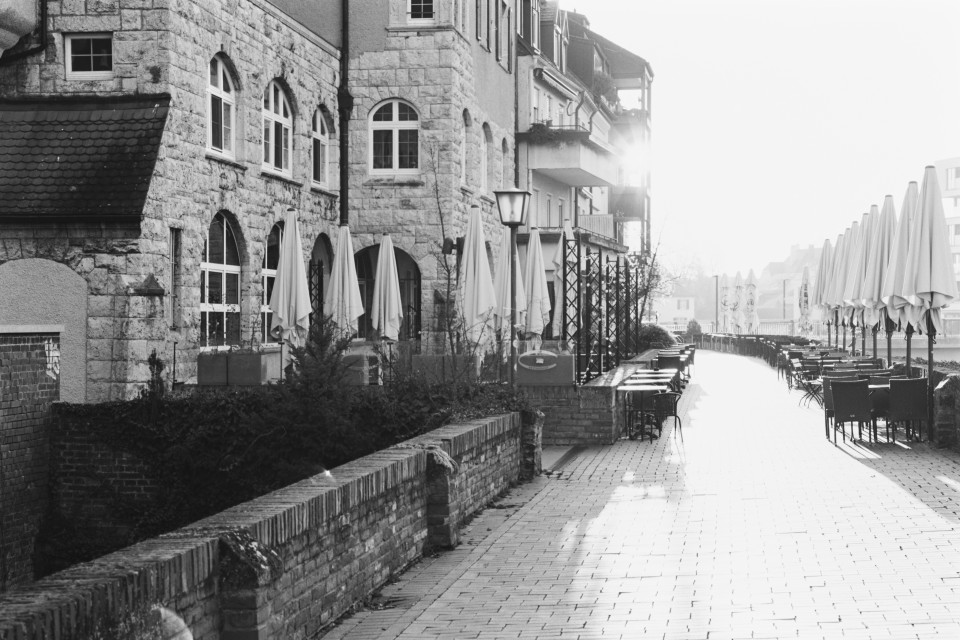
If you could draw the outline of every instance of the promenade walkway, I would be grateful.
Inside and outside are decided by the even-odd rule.
[[[683,441],[670,429],[655,443],[623,440],[612,446],[582,450],[556,470],[514,490],[496,506],[480,514],[466,529],[460,547],[424,560],[382,591],[372,608],[362,610],[330,630],[324,639],[518,638],[623,639],[828,638],[960,638],[960,456],[921,445],[888,444],[835,446],[825,440],[821,410],[800,405],[768,365],[752,358],[699,351],[693,381],[682,397]]]

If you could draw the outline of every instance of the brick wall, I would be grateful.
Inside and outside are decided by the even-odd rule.
[[[55,365],[58,361],[59,339],[56,334],[0,334],[0,515],[0,591],[33,579],[32,556],[40,519],[47,505],[47,476],[48,424],[52,402],[59,399],[59,373]]]
[[[613,444],[620,436],[623,422],[622,407],[614,401],[615,388],[604,386],[583,386],[564,385],[560,386],[532,386],[523,388],[533,404],[543,412],[543,444],[548,445],[600,445]]]
[[[112,613],[126,621],[160,604],[185,621],[196,640],[248,640],[310,637],[420,556],[430,540],[437,539],[430,526],[440,522],[440,538],[452,520],[459,523],[531,469],[529,462],[537,458],[528,437],[539,427],[535,418],[522,421],[517,413],[444,428],[313,477],[159,537],[50,576],[0,597],[0,640],[39,638],[70,639],[97,627],[106,628]],[[449,501],[441,505],[428,497],[441,477],[447,479]],[[447,477],[442,469],[444,454],[456,462],[457,473]]]

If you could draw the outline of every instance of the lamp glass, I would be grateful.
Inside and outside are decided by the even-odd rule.
[[[508,226],[519,226],[523,224],[525,220],[530,192],[519,189],[510,189],[493,192],[496,198],[498,209],[502,224]]]

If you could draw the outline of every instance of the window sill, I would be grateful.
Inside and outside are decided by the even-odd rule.
[[[495,204],[495,200],[493,198],[486,194],[480,194],[479,198],[480,198],[481,201],[491,204],[491,205]]]
[[[471,196],[475,194],[475,189],[470,186],[463,183],[460,187],[461,193],[467,196]]]
[[[205,158],[207,159],[233,167],[242,171],[246,171],[247,167],[235,160],[208,150],[205,154]]]
[[[382,177],[373,177],[369,178],[363,182],[362,186],[367,187],[422,187],[426,183],[418,177],[414,176],[409,177],[397,176],[386,176]]]
[[[311,192],[335,198],[339,197],[339,193],[327,187],[322,186],[315,184],[311,184],[310,188]]]
[[[273,179],[291,184],[299,187],[303,187],[303,182],[296,180],[291,177],[276,173],[266,169],[261,169],[260,177]]]

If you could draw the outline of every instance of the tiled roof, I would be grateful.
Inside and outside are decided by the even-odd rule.
[[[171,97],[165,94],[150,96],[62,98],[40,98],[28,100],[0,100],[0,222],[18,220],[103,221],[140,219],[156,161]]]

